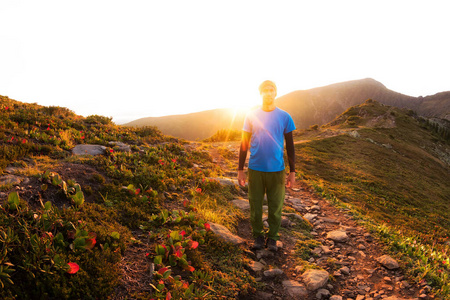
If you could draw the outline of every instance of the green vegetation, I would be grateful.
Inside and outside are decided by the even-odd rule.
[[[17,168],[17,173],[27,177],[29,182],[17,189],[10,183],[1,187],[3,194],[0,209],[0,298],[7,299],[46,298],[61,299],[105,299],[125,289],[124,296],[136,299],[191,299],[244,298],[259,286],[244,267],[247,258],[243,250],[218,240],[209,232],[210,222],[222,224],[233,232],[244,214],[229,203],[240,193],[235,187],[222,185],[212,178],[222,174],[204,145],[198,146],[165,136],[155,127],[135,129],[115,125],[110,118],[95,115],[83,118],[64,108],[26,104],[4,97],[0,97],[0,170],[5,171],[6,166]],[[448,213],[450,209],[449,143],[446,131],[410,112],[384,106],[368,100],[364,105],[351,108],[327,126],[315,126],[294,136],[303,143],[296,144],[298,174],[321,195],[337,205],[343,206],[378,237],[417,281],[425,280],[442,296],[449,297],[450,245],[449,239],[450,227]],[[290,232],[296,240],[293,255],[302,271],[315,266],[307,261],[319,244],[309,233],[312,225],[294,218],[295,225]],[[132,266],[122,264],[136,261],[134,273],[146,275],[146,289],[129,287],[121,279]],[[105,154],[97,156],[74,156],[69,152],[76,144],[99,144],[106,147]],[[236,159],[230,150],[222,147],[215,151],[225,159]],[[131,152],[124,152],[110,141],[131,144]],[[216,141],[228,140],[229,131],[217,132]],[[337,262],[330,260],[328,264],[333,267]]]
[[[449,166],[439,149],[450,149],[450,144],[444,137],[432,133],[423,120],[414,117],[410,112],[381,105],[374,101],[368,101],[363,105],[350,108],[342,115],[322,130],[341,133],[327,138],[308,138],[312,141],[296,144],[297,163],[300,174],[320,194],[341,205],[348,203],[355,209],[355,213],[364,219],[370,220],[370,226],[403,261],[412,276],[419,280],[424,279],[441,289],[441,294],[449,295],[449,287],[450,221],[450,183]],[[353,134],[356,127],[358,135]]]
[[[241,138],[242,133],[240,130],[230,129],[224,129],[217,131],[214,135],[204,140],[206,142],[222,142],[235,141],[239,141]]]
[[[132,259],[143,262],[138,273],[152,277],[149,288],[129,291],[135,299],[195,298],[216,299],[220,296],[235,298],[255,291],[256,283],[244,267],[244,256],[241,250],[216,240],[215,236],[208,232],[209,225],[205,220],[219,223],[233,229],[243,214],[228,203],[238,192],[235,187],[223,187],[217,181],[207,178],[217,176],[221,171],[213,162],[208,152],[200,148],[184,147],[184,142],[163,135],[154,127],[135,129],[115,125],[110,118],[95,115],[83,118],[64,108],[22,103],[2,96],[0,102],[0,167],[2,171],[8,166],[17,167],[19,173],[30,177],[30,186],[16,193],[12,185],[1,186],[9,197],[1,202],[0,213],[0,298],[5,299],[51,298],[56,299],[104,299],[110,297],[120,285],[124,270],[121,265],[125,256],[130,255],[130,249],[143,249]],[[84,143],[106,145],[106,154],[98,156],[71,156],[70,151],[73,146]],[[131,152],[122,152],[112,142],[121,142],[132,145]]]

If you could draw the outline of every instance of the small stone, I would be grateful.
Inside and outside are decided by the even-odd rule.
[[[348,240],[348,237],[345,231],[337,230],[326,233],[328,234],[327,235],[327,239],[330,239],[336,242],[344,242]]]
[[[329,218],[325,217],[321,217],[320,220],[326,223],[337,224],[341,223],[340,222],[334,219]]]
[[[303,215],[303,219],[304,218],[310,222],[312,222],[317,216],[317,214],[305,213],[307,214]]]
[[[263,273],[265,277],[269,277],[270,278],[275,277],[281,275],[285,274],[284,273],[281,269],[272,269],[264,271],[264,273]]]
[[[403,281],[401,281],[401,287],[404,288],[409,288],[410,286],[410,284],[405,280]]]
[[[268,300],[272,299],[273,294],[261,291],[258,291],[256,294],[257,298],[260,299],[264,300]]]
[[[311,208],[311,210],[316,210],[320,211],[321,209],[322,208],[318,205],[313,205]]]
[[[390,277],[385,276],[383,279],[384,281],[389,283],[393,281],[392,280]]]
[[[225,226],[218,224],[210,222],[210,227],[212,232],[220,237],[227,242],[231,242],[232,244],[237,245],[245,243],[245,240],[244,240],[238,236],[231,233]]]
[[[254,272],[257,273],[263,270],[265,266],[261,263],[256,261],[251,261],[249,264],[250,269]]]
[[[231,201],[235,206],[242,210],[248,210],[250,209],[250,205],[248,200],[240,199],[236,199]]]
[[[264,249],[260,250],[259,249],[256,253],[257,260],[258,259],[266,258],[270,257],[268,258],[274,257],[274,253],[271,251]]]
[[[282,281],[282,284],[286,291],[287,291],[288,295],[295,299],[303,299],[307,297],[308,293],[305,287],[300,283],[294,280],[284,280],[286,281]]]
[[[399,266],[396,260],[395,260],[391,257],[387,255],[383,255],[383,256],[377,258],[376,260],[381,264],[388,269],[392,270],[395,269],[399,268]]]
[[[320,254],[321,254],[323,250],[322,247],[317,247],[313,249],[312,252],[312,253],[320,256]]]
[[[350,269],[347,267],[345,266],[339,269],[339,270],[342,274],[349,275],[350,273]]]
[[[329,297],[331,293],[326,289],[319,289],[316,294],[316,298],[320,300],[323,299],[327,299]]]
[[[356,247],[360,250],[364,250],[367,248],[362,244],[360,244]]]
[[[88,144],[78,144],[80,145],[76,145],[72,150],[73,155],[92,155],[92,156],[105,154],[106,152],[106,147],[102,145]]]
[[[332,252],[329,247],[325,246],[321,246],[322,248],[323,253],[326,255],[328,255],[332,253]]]
[[[327,282],[329,277],[329,273],[324,270],[320,270],[310,269],[303,273],[302,278],[304,283],[305,283],[308,290],[316,290],[324,286]]]
[[[342,296],[336,295],[332,295],[334,296],[331,296],[329,300],[343,300]]]
[[[284,217],[282,217],[281,222],[281,226],[285,228],[288,227],[289,227],[293,224],[292,223],[289,219],[290,218]]]
[[[366,233],[365,232],[364,237],[366,240],[366,241],[371,242],[373,241],[373,238],[370,233]]]

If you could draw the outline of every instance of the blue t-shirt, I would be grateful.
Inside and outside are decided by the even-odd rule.
[[[278,172],[285,169],[283,154],[284,154],[284,134],[288,133],[296,129],[291,116],[286,111],[276,108],[273,111],[267,112],[259,108],[247,114],[244,123],[243,130],[251,134],[249,169],[265,172]]]

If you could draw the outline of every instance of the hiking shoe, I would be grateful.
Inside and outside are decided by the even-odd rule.
[[[267,247],[269,251],[276,252],[278,251],[277,242],[276,240],[269,238],[267,242]]]
[[[260,250],[264,248],[265,246],[265,239],[264,235],[259,235],[255,240],[253,245],[252,248],[254,250]]]

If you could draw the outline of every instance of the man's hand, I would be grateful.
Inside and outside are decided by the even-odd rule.
[[[245,185],[246,180],[246,176],[243,170],[238,170],[238,181],[240,186],[244,187]]]
[[[293,186],[295,182],[295,172],[290,172],[288,176],[287,175],[286,183],[286,187],[290,188],[293,187]]]

